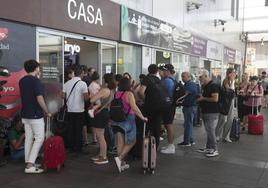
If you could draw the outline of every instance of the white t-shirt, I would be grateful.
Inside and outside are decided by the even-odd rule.
[[[88,93],[88,91],[86,83],[83,81],[81,81],[81,78],[77,77],[75,77],[65,83],[63,87],[63,92],[66,93],[66,99],[67,99],[70,93],[72,88],[77,81],[80,80],[76,85],[71,94],[67,102],[68,110],[68,112],[84,112],[85,109],[84,104],[85,106],[84,99],[84,95],[82,94]]]

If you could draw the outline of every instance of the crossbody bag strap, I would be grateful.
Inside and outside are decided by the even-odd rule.
[[[78,80],[73,86],[70,92],[70,93],[67,98],[65,102],[64,101],[64,105],[67,105],[67,103],[71,95],[71,94],[73,91],[78,82],[82,80]]]

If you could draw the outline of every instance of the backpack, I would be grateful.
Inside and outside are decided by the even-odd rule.
[[[219,109],[220,113],[224,115],[228,115],[232,102],[232,101],[235,96],[235,91],[231,89],[228,89],[223,86],[219,86]]]
[[[167,108],[171,106],[172,104],[172,100],[169,95],[167,90],[163,84],[159,81],[158,83],[149,76],[147,76],[147,78],[151,84],[152,88],[152,95],[148,96],[150,101],[150,105],[152,105],[153,109],[158,110],[162,110]]]
[[[128,116],[131,109],[130,107],[128,111],[126,114],[124,107],[122,99],[122,95],[123,96],[125,92],[123,92],[118,99],[117,97],[116,99],[116,93],[114,94],[114,98],[111,103],[110,106],[110,119],[113,121],[118,122],[122,122],[126,121]]]
[[[176,106],[181,106],[181,103],[177,103],[178,99],[184,96],[186,92],[185,91],[185,90],[184,86],[181,81],[177,82],[176,80],[172,79],[173,80],[175,85],[174,88],[172,100],[172,104]],[[181,100],[183,100],[182,98]]]

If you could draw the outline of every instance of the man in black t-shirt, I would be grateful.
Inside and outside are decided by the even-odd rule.
[[[162,114],[161,110],[156,109],[155,106],[155,101],[151,100],[155,97],[153,97],[155,91],[154,88],[153,84],[160,84],[160,79],[156,76],[158,72],[158,66],[154,64],[151,64],[148,68],[148,70],[149,74],[142,80],[139,92],[141,97],[144,101],[144,113],[147,118],[148,116],[147,130],[150,130],[151,134],[155,137],[156,141],[156,145],[158,148],[159,144],[160,136],[161,122],[161,118]]]
[[[219,155],[218,148],[217,150],[216,131],[216,127],[218,122],[219,112],[218,102],[219,96],[219,88],[211,79],[207,70],[201,70],[199,78],[202,85],[202,94],[197,100],[200,104],[202,113],[202,117],[207,134],[207,141],[206,148],[200,149],[199,148],[198,152],[205,153],[207,157],[214,157]]]
[[[21,115],[22,119],[25,129],[25,161],[27,165],[25,169],[25,173],[42,173],[43,171],[42,169],[38,168],[35,162],[38,155],[39,151],[43,144],[45,133],[44,112],[49,118],[51,115],[48,111],[47,105],[45,104],[44,97],[44,90],[43,86],[37,76],[40,75],[40,64],[34,60],[29,60],[24,63],[24,68],[27,73],[27,75],[22,78],[19,82],[19,86],[20,90],[22,105]]]

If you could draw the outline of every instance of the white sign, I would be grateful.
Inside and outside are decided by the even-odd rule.
[[[236,59],[235,63],[238,64],[242,64],[242,53],[240,51],[236,50]]]
[[[208,40],[207,45],[207,53],[206,57],[210,59],[220,60],[220,62],[223,58],[223,45],[219,43],[217,43],[213,41]]]
[[[85,4],[82,2],[78,4],[76,0],[69,0],[68,3],[68,15],[71,19],[80,21],[81,20],[85,22],[85,23],[94,24],[96,25],[99,24],[102,26],[103,26],[103,22],[101,10],[100,8],[95,8],[91,5],[89,4]]]
[[[79,45],[74,44],[72,45],[73,44],[68,44],[66,43],[64,47],[64,51],[66,52],[70,52],[73,56],[75,52],[78,53],[82,50],[81,49]]]
[[[113,67],[109,66],[104,67],[106,68],[105,73],[111,73],[112,72],[112,68]]]

